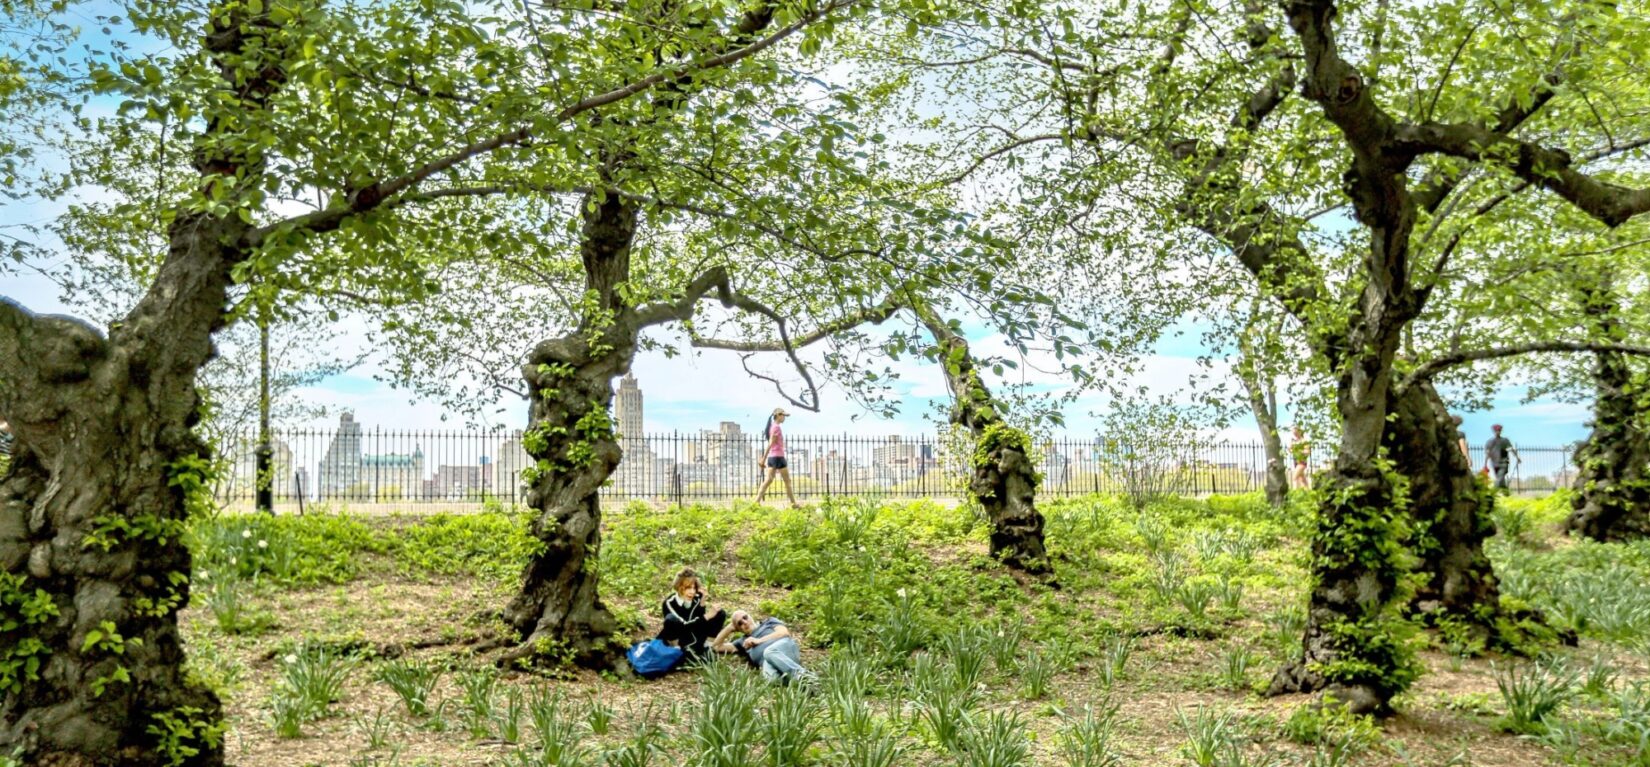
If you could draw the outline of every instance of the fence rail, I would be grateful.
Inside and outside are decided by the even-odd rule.
[[[521,447],[521,431],[410,431],[341,427],[333,430],[277,430],[273,435],[272,493],[278,508],[300,510],[305,504],[398,507],[461,507],[495,501],[507,504],[522,503],[521,474],[533,461]],[[1044,498],[1118,492],[1157,492],[1197,495],[1249,492],[1264,487],[1265,453],[1261,444],[1228,442],[1124,445],[1101,438],[1066,435],[1036,444]],[[894,498],[957,497],[966,475],[962,464],[937,436],[843,435],[787,435],[789,469],[798,498],[872,493]],[[761,480],[762,441],[752,434],[725,430],[655,434],[620,439],[626,455],[603,491],[604,499],[671,503],[728,501],[752,496]],[[1540,493],[1571,483],[1571,447],[1519,447],[1522,461],[1507,478],[1515,493]],[[216,489],[218,501],[229,506],[251,506],[256,486],[255,434],[241,434],[224,446],[225,469]],[[1482,448],[1473,448],[1474,468],[1483,465]],[[776,481],[769,494],[783,500],[783,487]],[[1314,471],[1328,458],[1320,453],[1310,463]]]

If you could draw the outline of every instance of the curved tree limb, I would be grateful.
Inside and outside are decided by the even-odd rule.
[[[1540,341],[1508,346],[1456,351],[1432,359],[1414,369],[1397,385],[1400,390],[1419,382],[1429,380],[1443,370],[1477,361],[1497,359],[1534,353],[1588,353],[1611,352],[1639,356],[1650,356],[1650,347],[1622,344],[1570,341]]]
[[[718,300],[724,307],[735,308],[764,316],[774,322],[785,353],[806,384],[807,392],[799,399],[793,398],[775,382],[782,396],[794,406],[817,413],[821,407],[817,386],[805,363],[799,357],[783,316],[767,305],[735,290],[725,267],[719,265],[707,269],[687,285],[681,297],[674,301],[650,303],[636,309],[634,315],[639,328],[675,321],[685,322],[691,320],[696,310],[696,304],[714,290]]]
[[[790,340],[790,346],[794,348],[804,347],[867,323],[880,324],[895,315],[903,307],[899,300],[891,297],[876,305],[823,324],[811,332]],[[773,352],[786,351],[786,344],[779,340],[745,341],[702,337],[689,329],[690,345],[696,348],[716,349],[743,352]]]

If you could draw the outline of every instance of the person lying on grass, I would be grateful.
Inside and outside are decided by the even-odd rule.
[[[718,652],[742,654],[751,665],[760,669],[765,679],[788,684],[797,681],[811,681],[816,676],[801,665],[799,645],[787,626],[780,620],[771,616],[759,622],[755,621],[749,613],[743,610],[736,610],[732,614],[727,626],[712,641],[712,648]],[[732,635],[737,632],[744,634],[738,640],[731,640]]]
[[[707,654],[711,639],[722,633],[728,616],[720,609],[709,609],[706,604],[708,595],[700,579],[692,568],[683,567],[673,581],[673,594],[664,598],[661,606],[663,623],[657,639],[682,649],[691,657],[698,658]]]

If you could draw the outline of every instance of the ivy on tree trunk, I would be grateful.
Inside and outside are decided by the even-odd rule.
[[[991,525],[990,552],[1008,566],[1035,576],[1052,573],[1044,541],[1045,520],[1035,507],[1035,494],[1040,478],[1029,455],[1032,450],[1028,434],[1007,424],[1000,415],[1001,408],[981,379],[967,342],[928,305],[913,301],[913,310],[935,338],[938,356],[954,399],[950,421],[969,430],[975,442],[968,492],[982,506]]]
[[[231,207],[197,202],[176,210],[167,231],[168,251],[142,300],[106,336],[76,319],[38,316],[0,299],[0,412],[16,433],[12,467],[0,483],[0,608],[3,612],[5,656],[0,659],[0,753],[19,753],[27,764],[98,765],[223,764],[221,705],[215,694],[186,675],[176,613],[190,601],[191,556],[181,539],[190,508],[209,490],[209,449],[194,433],[200,406],[195,375],[215,355],[211,335],[223,325],[232,267],[250,257],[249,224]],[[255,143],[235,140],[240,121],[250,120],[284,83],[280,26],[235,4],[211,9],[203,45],[222,78],[222,108],[213,112],[195,160],[202,198],[234,201],[262,175],[264,164]]]
[[[1650,536],[1650,431],[1646,428],[1645,415],[1650,412],[1650,396],[1644,375],[1634,370],[1626,353],[1603,350],[1594,355],[1595,404],[1590,434],[1576,455],[1578,468],[1571,514],[1566,521],[1566,531],[1599,541],[1629,540]],[[1619,299],[1605,278],[1581,285],[1583,310],[1596,331],[1606,342],[1625,341],[1626,331],[1621,325]]]

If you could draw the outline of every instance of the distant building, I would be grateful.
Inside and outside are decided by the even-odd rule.
[[[622,456],[612,478],[615,488],[622,494],[632,496],[645,496],[654,494],[651,486],[654,482],[655,459],[643,433],[643,395],[634,376],[628,372],[621,380],[616,392],[615,413]]]
[[[616,394],[615,415],[618,422],[617,427],[622,439],[640,439],[643,435],[643,395],[634,376],[628,372],[621,380]]]
[[[421,489],[424,498],[435,499],[460,500],[478,498],[484,489],[483,484],[486,479],[486,465],[468,465],[464,466],[442,465],[437,468],[432,479],[425,480]]]
[[[338,430],[334,435],[319,468],[319,492],[321,498],[341,496],[360,482],[362,428],[355,420],[352,412],[346,411],[341,415]]]
[[[231,471],[230,486],[225,490],[233,497],[250,497],[255,493],[257,486],[257,439],[249,439],[236,446],[234,452],[235,459]],[[276,498],[291,498],[297,492],[294,484],[293,455],[289,445],[284,440],[273,439],[271,443],[272,454],[270,486]]]
[[[393,499],[416,498],[424,493],[424,455],[420,447],[410,454],[361,455],[359,485],[353,493],[375,499]]]

